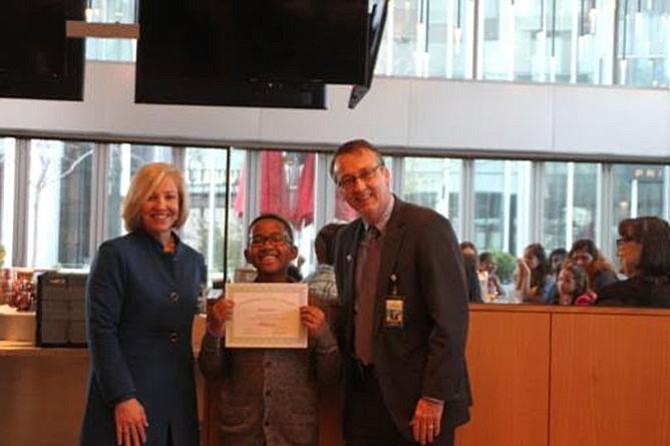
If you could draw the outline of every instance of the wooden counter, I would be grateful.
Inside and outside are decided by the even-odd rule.
[[[471,321],[467,352],[475,404],[472,410],[472,421],[457,431],[457,446],[667,446],[670,441],[670,310],[603,308],[573,308],[515,305],[481,305],[471,305]],[[24,343],[0,342],[0,430],[3,434],[2,445],[41,446],[75,445],[83,413],[88,362],[87,351],[82,349],[39,349]],[[337,419],[339,403],[336,392],[331,392],[321,405],[326,423],[319,446],[342,446]],[[202,405],[206,404],[202,379],[198,372],[198,386]],[[210,404],[202,415],[204,421],[215,415]],[[202,318],[195,329],[197,340],[202,332]],[[210,436],[207,446],[216,445],[215,439]],[[207,440],[207,429],[203,429],[203,440]]]
[[[458,430],[457,446],[527,446],[538,445],[561,446],[667,446],[670,442],[670,310],[614,308],[595,308],[485,305],[471,305],[471,324],[467,351],[475,403],[472,409],[472,421]]]
[[[30,343],[0,342],[0,431],[2,435],[2,444],[9,446],[53,446],[76,445],[83,413],[88,362],[87,349],[43,349],[32,347]]]
[[[0,446],[74,446],[78,443],[79,433],[84,412],[89,364],[88,350],[80,348],[37,348],[30,342],[0,341]],[[204,318],[198,317],[193,329],[194,347],[204,332]],[[200,402],[204,402],[204,379],[198,370],[196,376]],[[201,420],[205,416],[201,410]]]

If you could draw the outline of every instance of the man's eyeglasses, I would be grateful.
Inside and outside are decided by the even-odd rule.
[[[382,165],[378,163],[375,167],[367,168],[360,170],[357,175],[346,175],[340,178],[337,182],[337,186],[345,190],[351,190],[359,179],[365,183],[371,182],[375,175],[377,171]]]
[[[249,238],[249,242],[250,246],[257,247],[263,246],[266,242],[270,242],[274,246],[280,245],[284,243],[291,243],[292,241],[284,234],[277,233],[273,233],[267,236],[259,235],[255,235]]]

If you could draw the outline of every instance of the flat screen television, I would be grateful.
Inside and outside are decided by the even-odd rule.
[[[368,0],[141,0],[139,17],[140,31],[136,70],[136,102],[214,105],[234,105],[313,108],[324,108],[325,84],[357,84],[365,82],[367,75],[367,55],[369,50],[368,15]]]
[[[354,85],[351,92],[348,107],[352,109],[356,106],[367,93],[371,87],[373,77],[387,15],[388,6],[389,0],[371,0],[371,8],[370,8],[368,29],[369,33],[368,37],[369,47],[366,60],[366,76],[363,82]]]
[[[84,64],[84,39],[66,39],[66,20],[84,20],[85,0],[3,0],[0,9],[0,97],[67,100],[83,100]]]

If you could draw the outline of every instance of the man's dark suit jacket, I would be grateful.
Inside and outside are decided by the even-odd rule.
[[[400,432],[408,439],[412,438],[409,424],[420,396],[435,398],[445,401],[442,429],[452,428],[469,420],[470,390],[464,356],[468,322],[467,288],[461,251],[451,225],[448,220],[432,210],[401,201],[396,197],[391,216],[383,232],[383,243],[377,285],[373,333],[373,350],[375,370],[386,406]],[[345,368],[345,379],[351,379],[357,367],[353,350],[355,281],[356,261],[359,240],[365,231],[363,221],[359,218],[342,229],[338,235],[335,264],[338,289],[342,307],[336,326]],[[399,294],[405,297],[404,310],[404,328],[385,328],[385,297],[391,292],[391,274],[396,275]]]

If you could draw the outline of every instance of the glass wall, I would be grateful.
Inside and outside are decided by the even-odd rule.
[[[108,185],[107,200],[109,212],[105,238],[113,238],[126,233],[121,213],[121,206],[129,187],[131,178],[140,167],[147,163],[154,162],[172,162],[172,148],[165,146],[147,146],[127,144],[112,144],[109,151],[109,168],[107,172],[107,181]]]
[[[136,12],[137,6],[137,0],[88,0],[88,6],[86,12],[86,21],[93,23],[114,23],[129,24],[137,22]],[[86,38],[86,59],[93,60],[135,61],[136,57],[136,39]]]
[[[208,268],[210,280],[220,280],[224,279],[225,228],[224,224],[226,220],[227,171],[226,171],[228,151],[223,149],[195,148],[190,147],[185,150],[184,173],[189,193],[190,211],[189,217],[181,232],[184,241],[203,254]]]
[[[542,238],[545,248],[550,251],[556,248],[564,248],[569,250],[573,242],[583,238],[596,240],[597,225],[601,211],[598,200],[599,192],[600,165],[591,163],[555,162],[545,162],[544,168],[543,214],[542,225]]]
[[[474,203],[473,236],[471,241],[482,251],[498,250],[518,254],[527,243],[530,206],[530,162],[524,161],[484,160],[476,160],[474,164]]]
[[[657,0],[620,1],[619,13],[617,18],[618,30],[618,66],[619,84],[640,87],[668,87],[670,83],[670,2]]]
[[[376,69],[378,74],[401,76],[419,76],[442,77],[457,79],[471,79],[474,42],[474,2],[469,0],[411,1],[395,1],[391,0],[385,29]]]
[[[147,162],[166,161],[180,166],[190,189],[191,215],[181,233],[183,240],[204,254],[212,280],[233,279],[237,268],[245,268],[246,227],[259,213],[274,212],[290,221],[301,257],[299,264],[304,277],[317,266],[312,244],[319,227],[332,221],[351,221],[357,214],[340,199],[328,173],[331,154],[303,151],[158,146],[49,140],[0,138],[0,235],[7,254],[6,265],[42,268],[87,268],[100,242],[125,233],[121,216],[121,205],[133,174]],[[569,248],[576,239],[592,238],[610,260],[614,258],[618,222],[624,218],[651,215],[668,219],[670,212],[670,165],[485,159],[385,155],[384,160],[391,173],[391,189],[401,198],[436,210],[450,219],[459,239],[472,241],[481,251],[502,251],[518,257],[529,243],[540,242],[548,251],[558,247]]]
[[[14,213],[13,211],[15,192],[15,139],[11,138],[0,138],[0,266],[5,265],[12,265],[12,250]]]
[[[454,229],[459,235],[461,226],[460,212],[461,204],[462,161],[457,159],[441,158],[427,158],[403,157],[402,193],[401,197],[407,201],[422,205],[435,210],[450,220]]]
[[[526,82],[551,82],[601,84],[611,83],[613,19],[614,0],[601,0],[597,6],[594,0],[575,1],[570,0],[486,0],[480,3],[479,23],[481,47],[478,57],[481,70],[477,78]]]
[[[245,264],[244,253],[246,246],[246,225],[248,220],[247,199],[248,193],[246,189],[247,185],[246,179],[247,175],[247,164],[249,152],[243,149],[233,148],[230,152],[230,174],[229,178],[230,190],[230,194],[228,208],[228,222],[226,261],[226,277],[230,278],[234,278],[235,269]]]
[[[613,223],[610,234],[604,241],[614,248],[614,241],[618,237],[617,228],[618,222],[626,218],[633,218],[641,216],[657,216],[668,219],[668,190],[670,185],[668,181],[667,167],[659,165],[625,164],[617,164],[612,166],[612,200],[610,209],[613,217]]]
[[[29,150],[29,179],[27,219],[27,235],[26,266],[41,268],[78,268],[90,263],[90,234],[92,210],[91,203],[93,152],[93,144],[84,142],[65,142],[49,140],[31,140]]]

